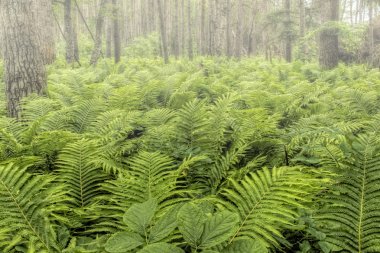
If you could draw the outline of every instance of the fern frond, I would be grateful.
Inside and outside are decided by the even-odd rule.
[[[380,252],[380,235],[378,231],[380,224],[380,139],[375,133],[370,133],[365,135],[361,135],[354,139],[347,139],[344,149],[346,155],[341,170],[338,170],[337,184],[332,187],[331,192],[327,198],[327,205],[325,209],[321,211],[320,219],[327,225],[326,230],[329,242],[340,247],[346,252],[356,253]]]
[[[293,222],[297,216],[296,208],[301,207],[310,200],[310,193],[316,190],[314,179],[298,167],[283,167],[270,170],[265,168],[255,173],[251,173],[246,176],[240,181],[230,180],[231,187],[224,189],[220,195],[228,201],[223,204],[228,209],[240,215],[240,224],[238,230],[230,240],[230,243],[240,238],[249,237],[260,241],[268,247],[275,246],[279,246],[278,238],[283,238],[281,231],[287,227],[291,227]]]
[[[77,207],[85,207],[92,203],[93,199],[97,196],[102,193],[99,184],[104,181],[106,177],[99,168],[94,165],[93,161],[98,158],[99,152],[94,143],[85,139],[83,139],[69,144],[60,152],[58,162],[57,160],[59,176],[59,181],[63,183],[69,191],[68,195],[73,199],[72,204]]]
[[[0,166],[0,237],[6,237],[0,244],[0,250],[2,247],[2,252],[13,252],[15,246],[26,246],[32,242],[37,252],[46,253],[61,252],[55,239],[55,235],[52,229],[52,224],[49,223],[49,217],[46,211],[50,205],[57,204],[65,199],[53,189],[51,184],[53,179],[47,176],[34,176],[28,173],[26,167],[21,168],[10,164],[6,166]]]

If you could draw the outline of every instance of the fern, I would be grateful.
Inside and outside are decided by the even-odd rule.
[[[101,194],[100,183],[106,179],[106,176],[101,172],[103,171],[93,164],[93,160],[97,158],[99,154],[94,143],[86,139],[82,139],[73,143],[68,144],[60,153],[58,161],[59,182],[63,183],[68,191],[68,196],[72,197],[72,204],[76,207],[84,207],[90,205],[93,201],[95,197]]]
[[[342,169],[336,179],[337,183],[332,188],[327,200],[328,205],[321,211],[320,219],[327,225],[326,230],[329,242],[341,248],[346,252],[357,253],[376,252],[380,251],[380,234],[377,232],[380,225],[380,190],[379,186],[380,178],[380,141],[377,135],[369,133],[365,135],[361,135],[354,139],[348,138],[344,146],[345,159],[342,165]]]
[[[52,184],[53,178],[46,176],[34,176],[27,172],[27,167],[17,167],[12,164],[5,166],[0,166],[0,237],[6,238],[0,242],[0,249],[4,252],[14,252],[15,247],[19,246],[27,247],[31,244],[36,252],[46,253],[61,252],[53,229],[54,225],[49,222],[49,212],[53,211],[50,206],[57,205],[59,206],[61,202],[66,201],[62,187],[54,187]]]
[[[255,173],[251,173],[245,176],[243,180],[239,182],[231,180],[231,187],[225,189],[219,194],[229,202],[221,202],[225,208],[239,214],[240,218],[239,228],[229,241],[229,244],[238,239],[248,237],[258,240],[268,247],[275,246],[279,246],[279,238],[283,238],[281,231],[285,228],[290,228],[297,216],[296,208],[302,208],[310,199],[312,193],[317,189],[315,180],[301,168],[293,167],[283,167],[270,170],[265,168]]]

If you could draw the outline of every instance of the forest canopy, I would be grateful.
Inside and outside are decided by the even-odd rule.
[[[21,0],[0,0],[0,252],[9,253],[310,253],[380,253],[380,1],[373,0]]]

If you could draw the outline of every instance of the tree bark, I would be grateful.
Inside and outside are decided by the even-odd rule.
[[[96,31],[94,47],[91,57],[90,64],[92,65],[96,65],[98,61],[98,60],[102,54],[102,36],[104,24],[104,14],[107,1],[108,0],[101,0],[96,22]]]
[[[160,25],[161,43],[163,54],[165,64],[169,63],[169,60],[167,43],[165,23],[163,12],[162,4],[162,0],[157,0],[158,9],[159,15]]]
[[[106,56],[107,58],[111,58],[112,56],[112,29],[112,22],[111,18],[107,18],[106,27]]]
[[[285,58],[287,62],[291,62],[292,60],[292,46],[291,27],[291,5],[290,0],[285,0],[286,21],[285,23],[286,31],[285,50]]]
[[[239,0],[237,4],[238,4],[237,11],[237,16],[236,14],[237,19],[236,24],[236,34],[235,53],[235,58],[236,56],[239,60],[241,57],[243,46],[243,31],[242,18],[241,18],[243,15],[243,0]]]
[[[206,29],[206,0],[201,0],[201,25],[200,29],[201,29],[200,33],[201,39],[200,38],[201,44],[201,53],[202,55],[206,55],[207,51],[207,46]]]
[[[113,31],[114,47],[114,51],[115,63],[119,63],[120,62],[121,54],[121,42],[120,35],[119,22],[119,18],[117,0],[112,0],[113,10]]]
[[[56,58],[55,49],[55,45],[54,28],[53,26],[54,22],[53,15],[52,0],[40,0],[38,1],[33,1],[33,13],[35,14],[34,21],[38,30],[37,34],[38,36],[38,42],[41,52],[44,64],[52,64]]]
[[[46,74],[42,55],[39,48],[37,35],[38,31],[31,12],[32,4],[32,0],[9,0],[5,1],[0,1],[0,12],[3,41],[3,52],[5,67],[5,80],[8,116],[18,118],[20,113],[20,100],[34,92],[42,96],[46,87]]]
[[[74,48],[75,48],[74,43],[74,31],[72,19],[72,4],[71,0],[65,0],[64,9],[65,36],[66,44],[66,60],[68,63],[72,63],[75,61],[75,57]]]
[[[191,11],[191,0],[188,0],[187,12],[188,26],[188,55],[190,60],[194,59],[193,58],[193,42],[192,25],[191,18],[192,20]]]
[[[179,7],[178,0],[176,0],[174,5],[174,9],[173,26],[174,26],[172,36],[172,44],[173,52],[177,60],[179,56],[179,17]]]
[[[374,61],[374,52],[375,54],[374,45],[374,27],[373,20],[374,4],[373,0],[369,0],[369,64],[372,65],[373,65]]]
[[[331,69],[337,66],[339,61],[339,51],[338,30],[333,27],[324,27],[320,33],[320,38],[319,47],[320,45],[319,54],[319,60],[320,64],[323,69]],[[327,1],[323,0],[321,13],[322,13],[324,19],[324,23],[326,26],[326,22],[333,21],[339,21],[339,0],[329,0]]]
[[[232,55],[231,37],[231,0],[227,0],[226,5],[227,5],[226,8],[226,55],[229,57],[233,56]]]
[[[305,16],[305,0],[299,0],[300,21],[300,37],[302,40],[305,36],[306,29]],[[305,60],[306,52],[305,44],[302,42],[301,41],[300,52],[300,56],[301,60]]]

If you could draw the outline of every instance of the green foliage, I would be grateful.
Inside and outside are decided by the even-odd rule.
[[[0,243],[3,252],[12,252],[16,248],[20,252],[60,252],[59,242],[57,242],[57,236],[54,231],[57,227],[54,224],[54,214],[55,210],[65,200],[64,191],[61,186],[56,186],[52,185],[53,177],[39,175],[35,176],[27,172],[27,167],[18,167],[10,164],[6,166],[0,166],[0,237],[3,238]]]
[[[379,251],[380,239],[378,228],[380,223],[379,214],[380,210],[379,199],[380,190],[379,186],[380,164],[380,144],[378,135],[373,132],[365,135],[360,135],[356,138],[347,138],[342,147],[344,154],[344,160],[341,165],[340,172],[336,179],[338,183],[332,188],[327,200],[330,205],[322,210],[320,218],[325,222],[328,229],[326,232],[330,243],[339,247],[348,252],[374,252]]]
[[[95,67],[66,68],[59,61],[49,69],[47,97],[30,96],[22,102],[22,120],[8,119],[1,110],[0,126],[0,252],[63,252],[67,253],[142,252],[201,252],[205,253],[276,252],[328,253],[333,252],[377,252],[379,243],[378,218],[378,169],[380,109],[380,72],[360,66],[342,66],[330,71],[321,71],[316,64],[266,62],[261,59],[230,60],[222,58],[198,58],[193,61],[181,60],[164,66],[159,59],[131,58],[115,65],[104,59]],[[156,38],[145,40],[155,50]]]

